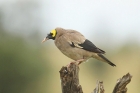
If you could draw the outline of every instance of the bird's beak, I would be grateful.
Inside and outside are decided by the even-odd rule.
[[[43,43],[49,39],[49,37],[48,39],[47,37],[43,39],[41,43]]]

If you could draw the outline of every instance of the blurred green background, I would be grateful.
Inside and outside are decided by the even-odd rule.
[[[61,93],[61,86],[60,82],[59,71],[61,67],[67,65],[72,60],[63,55],[55,46],[52,40],[48,41],[43,44],[40,43],[46,35],[53,29],[60,26],[65,28],[78,30],[94,43],[98,47],[106,51],[106,55],[105,56],[118,66],[116,67],[112,67],[105,63],[100,62],[94,59],[89,59],[89,61],[80,65],[80,70],[79,74],[80,80],[84,93],[91,93],[96,85],[96,81],[99,80],[105,81],[104,82],[105,93],[111,93],[116,83],[116,80],[124,75],[129,72],[133,77],[131,82],[128,86],[128,93],[140,93],[140,76],[139,72],[140,68],[140,25],[139,27],[140,21],[139,15],[140,15],[139,7],[140,2],[136,1],[128,0],[130,2],[124,1],[106,1],[101,2],[94,0],[89,0],[89,3],[85,0],[69,1],[62,0],[58,1],[40,0],[1,0],[0,3],[0,93]]]

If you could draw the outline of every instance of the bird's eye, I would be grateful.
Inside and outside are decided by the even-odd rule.
[[[53,34],[54,33],[50,33],[51,37]]]

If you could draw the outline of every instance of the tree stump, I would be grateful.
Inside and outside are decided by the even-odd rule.
[[[71,64],[69,64],[67,68],[67,66],[62,67],[60,71],[58,72],[60,72],[61,84],[62,89],[62,93],[83,93],[81,85],[79,85],[79,66],[75,63]]]
[[[68,66],[63,66],[59,72],[60,72],[60,76],[61,82],[62,93],[83,93],[81,85],[79,83],[79,66],[75,63],[71,63],[73,64],[69,64]],[[127,89],[126,86],[129,82],[130,83],[132,77],[128,72],[127,74],[122,77],[123,78],[118,79],[116,84],[114,88],[112,93],[127,93]],[[103,85],[103,81],[97,81],[96,87],[93,92],[90,93],[105,93],[104,87]]]

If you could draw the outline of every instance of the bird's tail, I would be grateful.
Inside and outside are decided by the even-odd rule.
[[[97,54],[98,57],[96,57],[97,59],[108,63],[109,64],[114,67],[115,66],[117,66],[115,64],[110,61],[105,57],[101,54]]]

